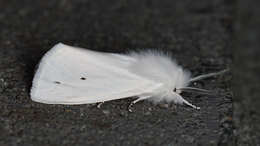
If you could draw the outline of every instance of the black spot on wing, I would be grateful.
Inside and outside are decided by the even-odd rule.
[[[54,81],[55,84],[60,84],[62,83],[58,81]]]
[[[86,80],[86,78],[84,77],[79,78],[82,80]]]

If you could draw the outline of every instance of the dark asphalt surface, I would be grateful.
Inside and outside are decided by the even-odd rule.
[[[189,0],[166,0],[162,1],[152,0],[109,0],[92,1],[88,0],[62,0],[58,1],[50,0],[43,1],[25,0],[21,1],[13,0],[0,0],[0,7],[0,120],[0,145],[17,145],[22,146],[39,145],[120,145],[124,146],[137,145],[206,145],[225,145],[232,137],[232,106],[231,73],[225,75],[197,82],[195,86],[215,91],[219,93],[226,93],[226,96],[213,96],[190,94],[186,94],[185,98],[194,104],[200,106],[202,110],[195,110],[186,106],[162,105],[154,105],[146,101],[135,104],[133,113],[127,112],[127,107],[132,99],[128,99],[108,102],[102,105],[101,109],[97,109],[95,105],[80,105],[76,106],[54,105],[49,105],[32,102],[28,96],[35,67],[42,55],[58,42],[100,51],[113,52],[122,52],[146,48],[159,48],[163,51],[170,51],[182,66],[190,70],[195,75],[217,71],[230,67],[232,62],[231,47],[231,38],[233,23],[232,15],[235,4],[231,1],[219,0],[203,0],[199,1]]]
[[[233,82],[232,87],[234,91],[234,95],[233,106],[234,110],[233,115],[233,121],[235,129],[233,137],[235,144],[232,145],[245,146],[249,145],[256,146],[260,146],[260,97],[260,83],[260,60],[259,56],[260,52],[260,21],[259,17],[260,11],[259,7],[260,5],[260,1],[256,0],[251,0],[247,1],[241,0],[237,0],[237,6],[238,10],[234,34],[236,40],[232,47],[234,52],[233,71]]]

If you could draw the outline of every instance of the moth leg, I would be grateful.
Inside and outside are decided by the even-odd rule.
[[[131,112],[132,112],[132,109],[131,109],[133,105],[140,101],[144,100],[150,97],[151,96],[142,96],[137,99],[131,102],[128,107],[128,111]]]
[[[187,100],[183,99],[183,103],[195,109],[199,110],[201,108],[199,107],[198,107],[188,102]]]
[[[97,108],[101,108],[101,105],[105,103],[103,102],[101,102],[97,104]]]

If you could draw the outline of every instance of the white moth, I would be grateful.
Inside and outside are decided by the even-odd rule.
[[[110,53],[102,53],[80,48],[73,47],[59,43],[46,53],[39,64],[39,66],[33,80],[33,84],[31,90],[31,99],[37,102],[49,104],[80,104],[101,103],[107,101],[131,97],[139,97],[131,103],[130,106],[139,101],[147,99],[157,103],[162,101],[167,102],[173,102],[177,104],[186,104],[196,109],[200,109],[199,107],[195,106],[184,99],[180,94],[183,91],[197,91],[205,93],[207,90],[200,89],[196,88],[188,87],[190,83],[195,81],[220,74],[226,71],[202,75],[197,77],[191,78],[191,74],[175,63],[169,56],[162,53],[149,51],[140,53],[132,53],[125,55]]]

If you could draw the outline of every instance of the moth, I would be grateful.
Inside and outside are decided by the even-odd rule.
[[[97,52],[81,48],[74,47],[59,43],[44,55],[40,62],[34,77],[30,94],[32,100],[36,102],[51,104],[66,104],[70,105],[79,104],[104,103],[103,102],[131,97],[139,97],[135,100],[133,100],[129,106],[129,111],[132,105],[143,100],[148,100],[156,103],[163,102],[179,104],[185,104],[199,110],[200,108],[190,103],[181,96],[181,93],[185,91],[207,93],[210,91],[192,87],[188,87],[191,83],[202,79],[221,74],[228,70],[224,70],[219,72],[201,75],[196,77],[192,77],[190,72],[184,69],[175,62],[169,55],[156,51],[150,51],[135,53],[130,53],[125,55],[121,54]]]

